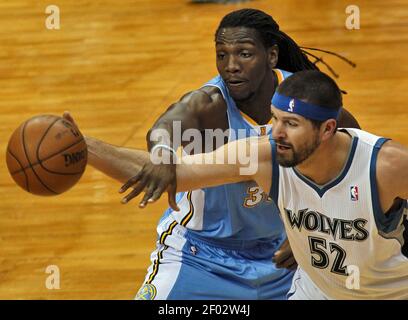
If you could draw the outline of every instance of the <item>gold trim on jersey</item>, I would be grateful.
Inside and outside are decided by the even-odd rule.
[[[255,127],[262,127],[273,124],[272,123],[272,119],[269,120],[268,123],[261,125],[257,123],[257,122],[241,111],[239,109],[240,114],[244,119],[247,122],[251,125]]]
[[[160,238],[160,243],[163,244],[164,244],[166,237],[170,235],[172,232],[174,228],[177,224],[176,220],[175,222],[174,220],[170,225],[167,231],[163,232]]]
[[[153,271],[149,278],[149,280],[145,283],[150,284],[154,279],[154,278],[157,274],[160,262],[160,261],[163,257],[163,251],[167,249],[168,247],[166,244],[162,249],[158,251],[157,257],[153,264]],[[167,237],[172,234],[174,227],[178,224],[177,221],[173,221],[170,225],[167,230],[162,233],[159,243],[164,244]]]
[[[273,69],[273,70],[275,73],[278,79],[278,85],[279,85],[283,82],[284,78],[283,73],[282,74],[281,70],[277,69]]]
[[[189,191],[187,194],[187,198],[190,206],[190,209],[186,216],[182,219],[181,224],[182,226],[186,227],[186,226],[189,222],[193,216],[194,214],[194,206],[191,200],[192,192],[193,191]]]
[[[166,244],[163,248],[158,251],[157,257],[155,261],[154,260],[153,271],[148,280],[147,282],[146,280],[146,284],[151,284],[151,283],[154,279],[158,272],[160,261],[162,258],[163,260],[163,251],[167,249],[168,247]]]
[[[261,135],[265,135],[266,134],[266,126],[272,124],[272,119],[269,120],[267,124],[261,125],[254,120],[246,114],[239,110],[239,111],[241,115],[247,122],[253,126],[260,127],[261,133]],[[273,69],[273,70],[277,77],[278,81],[278,85],[281,84],[284,79],[283,73],[278,69]],[[263,134],[262,130],[265,130],[264,132]]]
[[[162,249],[158,251],[157,257],[154,262],[153,265],[153,270],[151,275],[146,283],[149,284],[153,281],[158,272],[160,261],[163,257],[163,251],[167,249],[168,247],[166,244]],[[181,225],[185,227],[191,219],[194,213],[194,206],[191,200],[192,192],[193,191],[189,191],[187,194],[187,198],[189,202],[190,206],[190,209],[186,216],[182,219],[181,224]],[[177,221],[173,221],[169,226],[167,230],[162,233],[159,243],[164,244],[167,237],[172,234],[173,231],[177,224],[178,224]]]

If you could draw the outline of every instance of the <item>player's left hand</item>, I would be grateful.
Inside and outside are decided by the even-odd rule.
[[[293,270],[297,268],[297,263],[294,257],[288,240],[286,239],[285,241],[277,251],[276,251],[272,260],[276,265],[279,268],[284,268],[288,269]]]
[[[140,208],[144,208],[147,204],[152,203],[159,199],[161,197],[162,193],[167,191],[168,195],[168,201],[171,208],[176,211],[180,210],[176,202],[177,179],[176,176],[176,164],[156,164],[156,165],[149,161],[143,167],[138,173],[124,184],[119,191],[119,193],[125,193],[130,187],[134,189],[122,199],[122,203],[127,203],[140,194],[144,190],[145,192],[144,196],[139,205]]]

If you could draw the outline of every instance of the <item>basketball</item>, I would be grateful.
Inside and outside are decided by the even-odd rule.
[[[9,140],[7,150],[6,160],[8,169],[15,182],[23,189],[33,194],[43,196],[51,196],[60,194],[68,190],[78,182],[82,175],[86,167],[87,161],[87,147],[83,136],[75,125],[59,116],[49,115],[39,115],[28,120],[21,124],[14,132]]]

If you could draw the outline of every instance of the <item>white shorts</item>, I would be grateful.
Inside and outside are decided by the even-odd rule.
[[[330,298],[325,295],[313,282],[310,278],[305,271],[298,267],[298,268],[294,275],[291,288],[287,295],[288,300],[329,300]]]

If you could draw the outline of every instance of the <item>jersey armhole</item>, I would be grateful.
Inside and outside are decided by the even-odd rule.
[[[377,178],[376,174],[377,162],[378,154],[382,146],[390,139],[384,138],[379,138],[373,148],[370,164],[370,178],[371,198],[372,202],[373,210],[376,226],[380,233],[384,234],[388,234],[396,229],[401,221],[401,217],[404,210],[404,204],[399,208],[395,211],[385,214],[382,209],[380,205],[380,201],[378,189]]]
[[[272,167],[272,180],[271,187],[269,193],[269,197],[273,200],[276,205],[278,205],[279,185],[279,166],[276,157],[276,144],[274,140],[270,136],[269,141],[271,146],[271,150],[272,156],[271,155]]]

